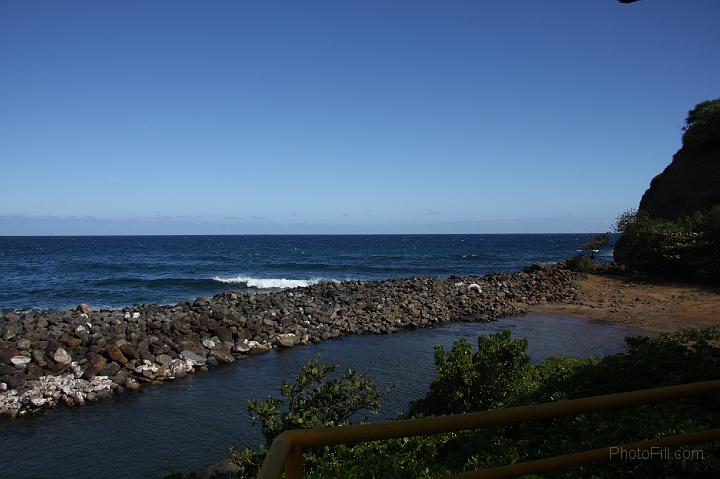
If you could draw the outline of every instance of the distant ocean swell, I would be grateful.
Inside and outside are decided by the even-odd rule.
[[[239,288],[270,289],[282,289],[307,286],[326,280],[318,278],[308,279],[264,278],[255,278],[244,276],[223,277],[217,276],[212,278],[134,278],[130,277],[109,279],[97,281],[93,284],[104,287],[113,286],[156,288],[175,287],[200,288],[217,287],[219,283],[229,285]]]
[[[575,255],[592,236],[588,234],[560,235],[373,235],[225,236],[13,237],[0,237],[0,311],[31,308],[69,308],[81,303],[114,308],[143,303],[175,304],[201,296],[210,296],[227,290],[268,291],[310,285],[321,281],[372,280],[422,276],[479,275],[500,271],[517,271],[530,262],[553,262]],[[611,259],[612,247],[607,247],[595,255],[599,260]]]

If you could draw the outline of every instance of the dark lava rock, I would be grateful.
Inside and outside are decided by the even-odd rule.
[[[524,312],[523,305],[547,302],[574,302],[579,298],[573,284],[578,275],[560,268],[532,266],[523,272],[447,278],[405,278],[382,281],[326,283],[263,294],[228,292],[172,306],[143,305],[121,311],[40,311],[22,315],[6,314],[0,321],[0,381],[22,391],[32,387],[31,379],[40,375],[72,375],[73,382],[80,372],[84,381],[104,381],[97,376],[109,376],[115,390],[139,388],[139,382],[158,382],[268,351],[275,347],[288,347],[355,334],[386,334],[401,330],[432,326],[454,320],[487,321]],[[21,370],[10,361],[20,354],[31,361]],[[105,397],[108,389],[101,389],[94,397]],[[76,405],[83,404],[79,397],[68,401]]]
[[[11,358],[20,354],[20,350],[16,348],[12,347],[6,348],[0,348],[0,363],[10,365],[12,365]]]
[[[127,357],[123,353],[119,347],[115,346],[110,346],[106,348],[106,354],[111,360],[121,364],[126,364],[128,361]]]
[[[99,355],[93,355],[89,360],[87,367],[83,373],[82,377],[85,379],[91,379],[98,375],[104,368],[106,364],[106,360],[103,356]]]
[[[223,347],[215,347],[210,351],[211,357],[216,359],[218,363],[226,364],[231,363],[235,361],[235,357],[231,353],[229,348]]]
[[[105,365],[101,372],[103,376],[112,376],[116,375],[121,368],[119,364],[115,362],[111,362],[111,363]]]

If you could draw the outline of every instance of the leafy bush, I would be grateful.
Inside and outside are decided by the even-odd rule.
[[[254,425],[258,421],[268,444],[256,449],[232,450],[234,460],[244,471],[242,477],[253,477],[267,454],[267,448],[276,436],[287,430],[336,426],[350,423],[351,417],[364,410],[376,413],[379,409],[379,400],[380,394],[373,381],[349,369],[340,377],[331,376],[337,369],[337,365],[321,363],[319,359],[314,359],[307,362],[301,369],[294,383],[283,382],[280,388],[280,398],[269,396],[263,401],[250,400],[246,406]]]
[[[569,259],[565,260],[565,267],[570,270],[585,273],[591,273],[595,270],[594,260],[596,252],[601,248],[608,245],[610,242],[610,233],[599,233],[601,234],[596,234],[587,242],[582,247],[581,253]]]
[[[476,352],[466,340],[457,340],[448,352],[438,346],[435,355],[437,376],[425,398],[411,403],[410,415],[431,415],[468,412],[480,409],[548,402],[653,387],[720,378],[720,329],[686,331],[654,337],[627,338],[628,352],[599,359],[549,358],[530,365],[526,340],[512,338],[508,331],[478,339]],[[307,478],[427,478],[519,462],[720,426],[720,398],[709,396],[607,412],[593,413],[495,428],[313,449],[304,452]],[[349,372],[340,379],[327,379],[336,367],[320,364],[316,359],[303,367],[294,385],[282,384],[280,399],[269,398],[250,407],[269,440],[282,429],[347,423],[355,411],[377,408],[377,392],[370,380]],[[700,461],[609,461],[558,471],[543,477],[573,478],[578,477],[708,477],[720,468],[720,443],[685,447],[702,449],[705,458]],[[253,478],[267,450],[264,446],[235,453],[235,461],[244,467],[239,477]]]
[[[674,220],[653,218],[643,211],[631,211],[621,214],[616,223],[616,229],[622,233],[615,251],[615,256],[617,261],[633,269],[705,280],[720,280],[720,209],[720,205],[708,210]]]
[[[601,233],[595,235],[592,239],[583,245],[583,249],[586,254],[592,258],[595,256],[595,252],[604,246],[608,245],[610,241],[610,233]]]
[[[689,112],[686,121],[686,126],[684,127],[683,142],[684,146],[693,148],[706,147],[720,142],[720,97],[719,99],[709,100],[698,104]]]
[[[592,272],[594,268],[594,264],[592,258],[585,254],[581,253],[572,258],[568,259],[565,263],[567,268],[573,271],[576,271],[584,273],[588,273]]]
[[[287,430],[320,427],[327,427],[347,424],[351,416],[362,410],[377,411],[379,407],[379,393],[373,381],[348,369],[340,379],[327,377],[337,369],[337,365],[323,364],[317,359],[309,361],[300,371],[296,380],[293,384],[283,381],[280,390],[280,398],[268,397],[262,402],[249,400],[247,407],[254,424],[259,421],[268,444],[279,434]]]
[[[410,406],[426,414],[442,414],[452,409],[456,412],[468,412],[489,404],[520,405],[554,401],[687,382],[715,379],[720,376],[720,332],[714,330],[685,332],[651,338],[628,338],[629,352],[599,359],[548,358],[534,365],[525,362],[525,341],[510,338],[508,332],[479,340],[477,353],[468,352],[468,341],[457,341],[449,353],[435,352],[438,376],[426,398]],[[710,397],[705,399],[676,401],[609,412],[588,414],[489,429],[376,442],[326,449],[321,460],[314,463],[307,476],[313,478],[405,478],[414,477],[427,478],[536,459],[668,435],[716,427],[720,424],[720,403],[717,398]],[[704,461],[613,461],[573,468],[553,473],[548,476],[565,478],[586,477],[704,477],[720,468],[718,460],[719,443],[700,445],[704,453]],[[506,382],[498,379],[496,373],[480,374],[461,372],[479,367],[481,356],[500,368],[509,366],[512,379]],[[497,385],[504,393],[500,401],[490,385]],[[493,350],[504,360],[492,359]],[[459,399],[453,386],[464,392]],[[443,395],[451,406],[442,405]]]
[[[521,378],[530,359],[526,351],[528,340],[511,338],[510,330],[495,335],[478,337],[478,350],[473,353],[471,344],[465,339],[457,340],[447,354],[442,346],[435,347],[435,364],[438,377],[431,385],[427,396],[422,400],[411,403],[410,408],[411,415],[421,414],[428,415],[454,414],[469,411],[501,407],[513,402],[518,394],[517,390],[522,383]]]

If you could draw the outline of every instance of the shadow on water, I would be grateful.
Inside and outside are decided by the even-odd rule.
[[[228,447],[257,445],[263,441],[257,426],[253,427],[245,410],[246,400],[275,394],[281,381],[293,378],[304,362],[320,354],[324,360],[352,368],[373,378],[379,385],[393,387],[383,402],[379,419],[393,418],[404,409],[408,401],[423,396],[434,376],[433,348],[437,343],[449,347],[454,340],[463,337],[474,341],[477,336],[489,334],[510,328],[515,336],[529,339],[529,352],[534,360],[562,354],[578,357],[613,354],[625,350],[624,337],[648,332],[624,326],[601,324],[578,319],[536,314],[523,317],[509,318],[490,323],[453,323],[430,329],[407,331],[385,336],[356,336],[254,357],[171,383],[144,387],[141,392],[123,394],[111,400],[79,408],[62,408],[45,415],[0,423],[0,462],[3,476],[8,478],[81,477],[93,478],[158,477],[170,470],[199,470],[216,461],[228,456]]]

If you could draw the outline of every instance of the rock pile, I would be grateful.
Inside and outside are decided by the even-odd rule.
[[[351,334],[387,334],[403,329],[431,326],[450,321],[489,321],[505,316],[522,314],[527,305],[548,302],[577,302],[579,298],[574,283],[575,274],[559,268],[532,266],[519,273],[493,274],[482,277],[408,278],[366,282],[362,281],[330,282],[265,294],[226,292],[210,298],[204,297],[172,306],[140,305],[120,310],[94,310],[87,305],[61,312],[31,311],[7,313],[0,320],[0,414],[21,415],[58,404],[79,405],[128,389],[136,390],[141,382],[161,382],[277,348],[287,348],[310,342],[318,342]]]

